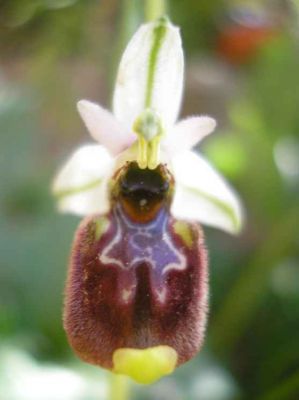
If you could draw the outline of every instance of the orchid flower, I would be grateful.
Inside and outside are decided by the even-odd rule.
[[[170,372],[177,366],[194,356],[202,344],[205,326],[207,305],[207,259],[200,222],[236,234],[242,225],[242,210],[237,195],[204,157],[191,149],[215,129],[216,121],[209,116],[193,116],[177,122],[183,88],[184,59],[179,29],[171,24],[166,17],[156,21],[142,25],[134,35],[125,50],[120,63],[113,97],[113,113],[88,100],[78,101],[78,110],[89,132],[98,144],[89,144],[79,148],[62,168],[55,179],[53,187],[60,211],[86,216],[76,234],[70,263],[64,321],[69,340],[76,353],[84,360],[129,375],[139,382],[149,383]],[[148,370],[148,376],[144,376],[145,365]]]

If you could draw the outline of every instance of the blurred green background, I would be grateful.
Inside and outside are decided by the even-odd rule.
[[[201,150],[238,190],[246,208],[247,223],[240,237],[233,237],[209,228],[205,229],[210,256],[211,304],[207,337],[203,350],[194,360],[181,367],[171,376],[151,386],[132,385],[131,400],[228,400],[241,399],[274,400],[299,400],[299,5],[297,0],[244,1],[238,0],[170,0],[167,7],[171,19],[181,27],[186,57],[186,86],[182,115],[211,114],[218,119],[218,130],[201,145]],[[85,400],[108,399],[109,373],[84,364],[73,356],[66,341],[61,320],[64,284],[69,250],[74,231],[79,221],[76,217],[57,214],[50,190],[52,177],[72,150],[90,139],[77,114],[75,102],[85,97],[109,106],[117,62],[126,42],[143,18],[143,0],[1,0],[0,5],[0,183],[0,400]]]

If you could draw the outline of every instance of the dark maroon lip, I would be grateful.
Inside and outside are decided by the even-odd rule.
[[[91,216],[82,221],[75,237],[70,263],[65,302],[64,325],[70,343],[74,350],[83,360],[109,369],[113,368],[113,353],[120,348],[134,348],[139,349],[161,345],[167,345],[174,349],[178,356],[178,365],[187,361],[198,352],[203,342],[207,309],[207,282],[208,278],[206,250],[201,229],[197,223],[176,220],[171,214],[170,208],[175,180],[165,165],[161,164],[154,169],[140,169],[136,162],[129,162],[116,172],[110,187],[111,208],[107,214]]]
[[[120,348],[134,348],[139,349],[161,345],[171,346],[178,353],[178,365],[187,361],[198,352],[203,342],[207,308],[207,258],[201,230],[198,224],[183,222],[189,231],[191,242],[186,243],[183,237],[176,232],[175,225],[177,221],[165,210],[157,215],[149,224],[139,225],[129,220],[117,204],[109,214],[89,217],[82,222],[76,234],[70,264],[66,293],[64,324],[70,344],[78,355],[85,361],[102,366],[109,369],[113,368],[113,353]],[[109,229],[99,236],[98,229],[103,219],[109,222]]]

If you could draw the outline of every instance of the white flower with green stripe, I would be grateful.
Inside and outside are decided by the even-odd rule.
[[[90,101],[82,100],[78,102],[78,110],[90,134],[100,144],[91,144],[83,146],[76,151],[62,168],[54,180],[53,191],[57,198],[59,210],[83,216],[95,213],[106,213],[109,209],[109,181],[114,172],[126,162],[136,160],[140,168],[154,169],[161,163],[166,163],[175,180],[175,193],[170,212],[177,218],[198,221],[204,224],[220,228],[231,233],[238,233],[242,224],[242,208],[238,197],[226,182],[204,158],[191,150],[195,145],[215,129],[216,123],[213,118],[206,116],[193,116],[176,122],[180,108],[184,77],[184,59],[179,29],[171,24],[167,18],[162,18],[157,21],[142,25],[134,35],[125,50],[119,66],[113,100],[113,113]]]

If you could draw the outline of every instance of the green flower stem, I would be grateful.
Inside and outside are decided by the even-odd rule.
[[[111,372],[110,383],[110,387],[109,400],[128,400],[129,398],[129,381],[127,377],[123,375],[119,375],[112,373]]]
[[[152,21],[166,14],[167,12],[167,1],[165,0],[145,0],[145,20],[148,21]]]

